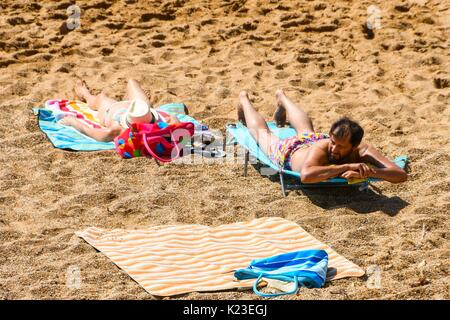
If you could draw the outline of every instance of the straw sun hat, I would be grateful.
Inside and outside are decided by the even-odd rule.
[[[146,102],[142,100],[138,99],[131,101],[126,113],[121,118],[121,123],[122,127],[127,127],[133,123],[149,123],[152,121],[152,117],[156,121],[158,118],[158,114],[155,109],[151,108]]]

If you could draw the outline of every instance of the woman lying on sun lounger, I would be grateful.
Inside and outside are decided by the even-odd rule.
[[[98,141],[113,141],[115,137],[128,127],[129,124],[135,122],[145,122],[150,123],[163,121],[169,124],[180,122],[174,115],[166,115],[169,117],[164,119],[155,109],[151,108],[151,104],[147,96],[136,80],[130,79],[127,85],[127,93],[125,101],[117,101],[108,96],[103,92],[98,95],[92,95],[84,80],[78,80],[76,84],[75,91],[79,99],[87,103],[93,110],[97,110],[100,123],[105,128],[92,128],[79,121],[75,117],[67,116],[60,121],[61,124],[73,127],[82,133]]]
[[[406,172],[390,161],[371,145],[361,142],[364,132],[359,124],[347,118],[343,118],[333,123],[328,134],[315,132],[311,120],[302,109],[293,103],[282,90],[276,90],[276,97],[278,107],[274,115],[274,120],[278,126],[284,126],[287,119],[297,132],[297,136],[286,139],[280,139],[271,132],[265,120],[253,107],[246,92],[242,91],[239,96],[238,117],[241,122],[248,127],[250,133],[272,162],[284,169],[295,171],[300,173],[302,183],[316,183],[336,177],[351,178],[379,178],[395,183],[404,182],[407,178]]]

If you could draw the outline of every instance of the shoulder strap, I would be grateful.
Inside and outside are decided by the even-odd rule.
[[[153,136],[155,137],[149,137],[145,134],[144,133],[143,138],[145,147],[149,154],[155,159],[162,162],[169,162],[174,160],[180,157],[181,150],[179,146],[179,143],[173,142],[175,143],[170,143],[165,139],[162,137]],[[162,157],[160,156],[152,150],[149,145],[149,142],[155,143],[161,143],[164,147],[171,148],[175,149],[175,154],[176,155],[165,158],[167,157]],[[173,136],[171,133],[171,138],[173,141]]]
[[[185,136],[192,136],[194,129],[194,124],[187,122],[188,123],[183,123],[173,127],[171,126],[162,129],[156,133],[154,132],[143,132],[143,138],[145,147],[149,154],[154,158],[162,162],[169,162],[174,160],[180,157],[182,150],[181,146],[180,148],[179,138]],[[172,149],[172,154],[168,157],[162,157],[157,154],[150,148],[149,143],[160,143],[167,148]],[[166,140],[162,135],[167,135],[170,134],[171,143]]]
[[[255,282],[253,286],[253,291],[258,295],[262,297],[272,297],[284,295],[295,294],[298,290],[298,283],[297,276],[294,276],[295,287],[292,291],[288,292],[277,293],[271,294],[260,292],[257,288],[257,286],[263,276],[263,273],[261,273]]]

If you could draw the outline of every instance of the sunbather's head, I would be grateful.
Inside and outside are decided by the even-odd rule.
[[[338,162],[348,156],[360,143],[364,134],[364,131],[360,125],[346,117],[344,117],[332,124],[329,134],[330,136],[330,141],[328,153],[329,153],[329,160],[332,162]]]
[[[124,122],[128,125],[128,124],[139,123],[150,123],[154,119],[156,119],[157,115],[155,117],[155,110],[149,107],[145,101],[141,100],[133,100],[130,104],[126,113],[126,114],[123,118]]]

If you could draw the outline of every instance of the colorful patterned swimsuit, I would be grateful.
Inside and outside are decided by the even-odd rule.
[[[292,170],[291,161],[291,157],[294,152],[300,149],[305,148],[318,141],[329,138],[329,134],[312,132],[310,133],[305,133],[298,136],[294,136],[286,139],[282,139],[270,145],[269,150],[269,158],[273,163],[281,168],[288,170]]]

